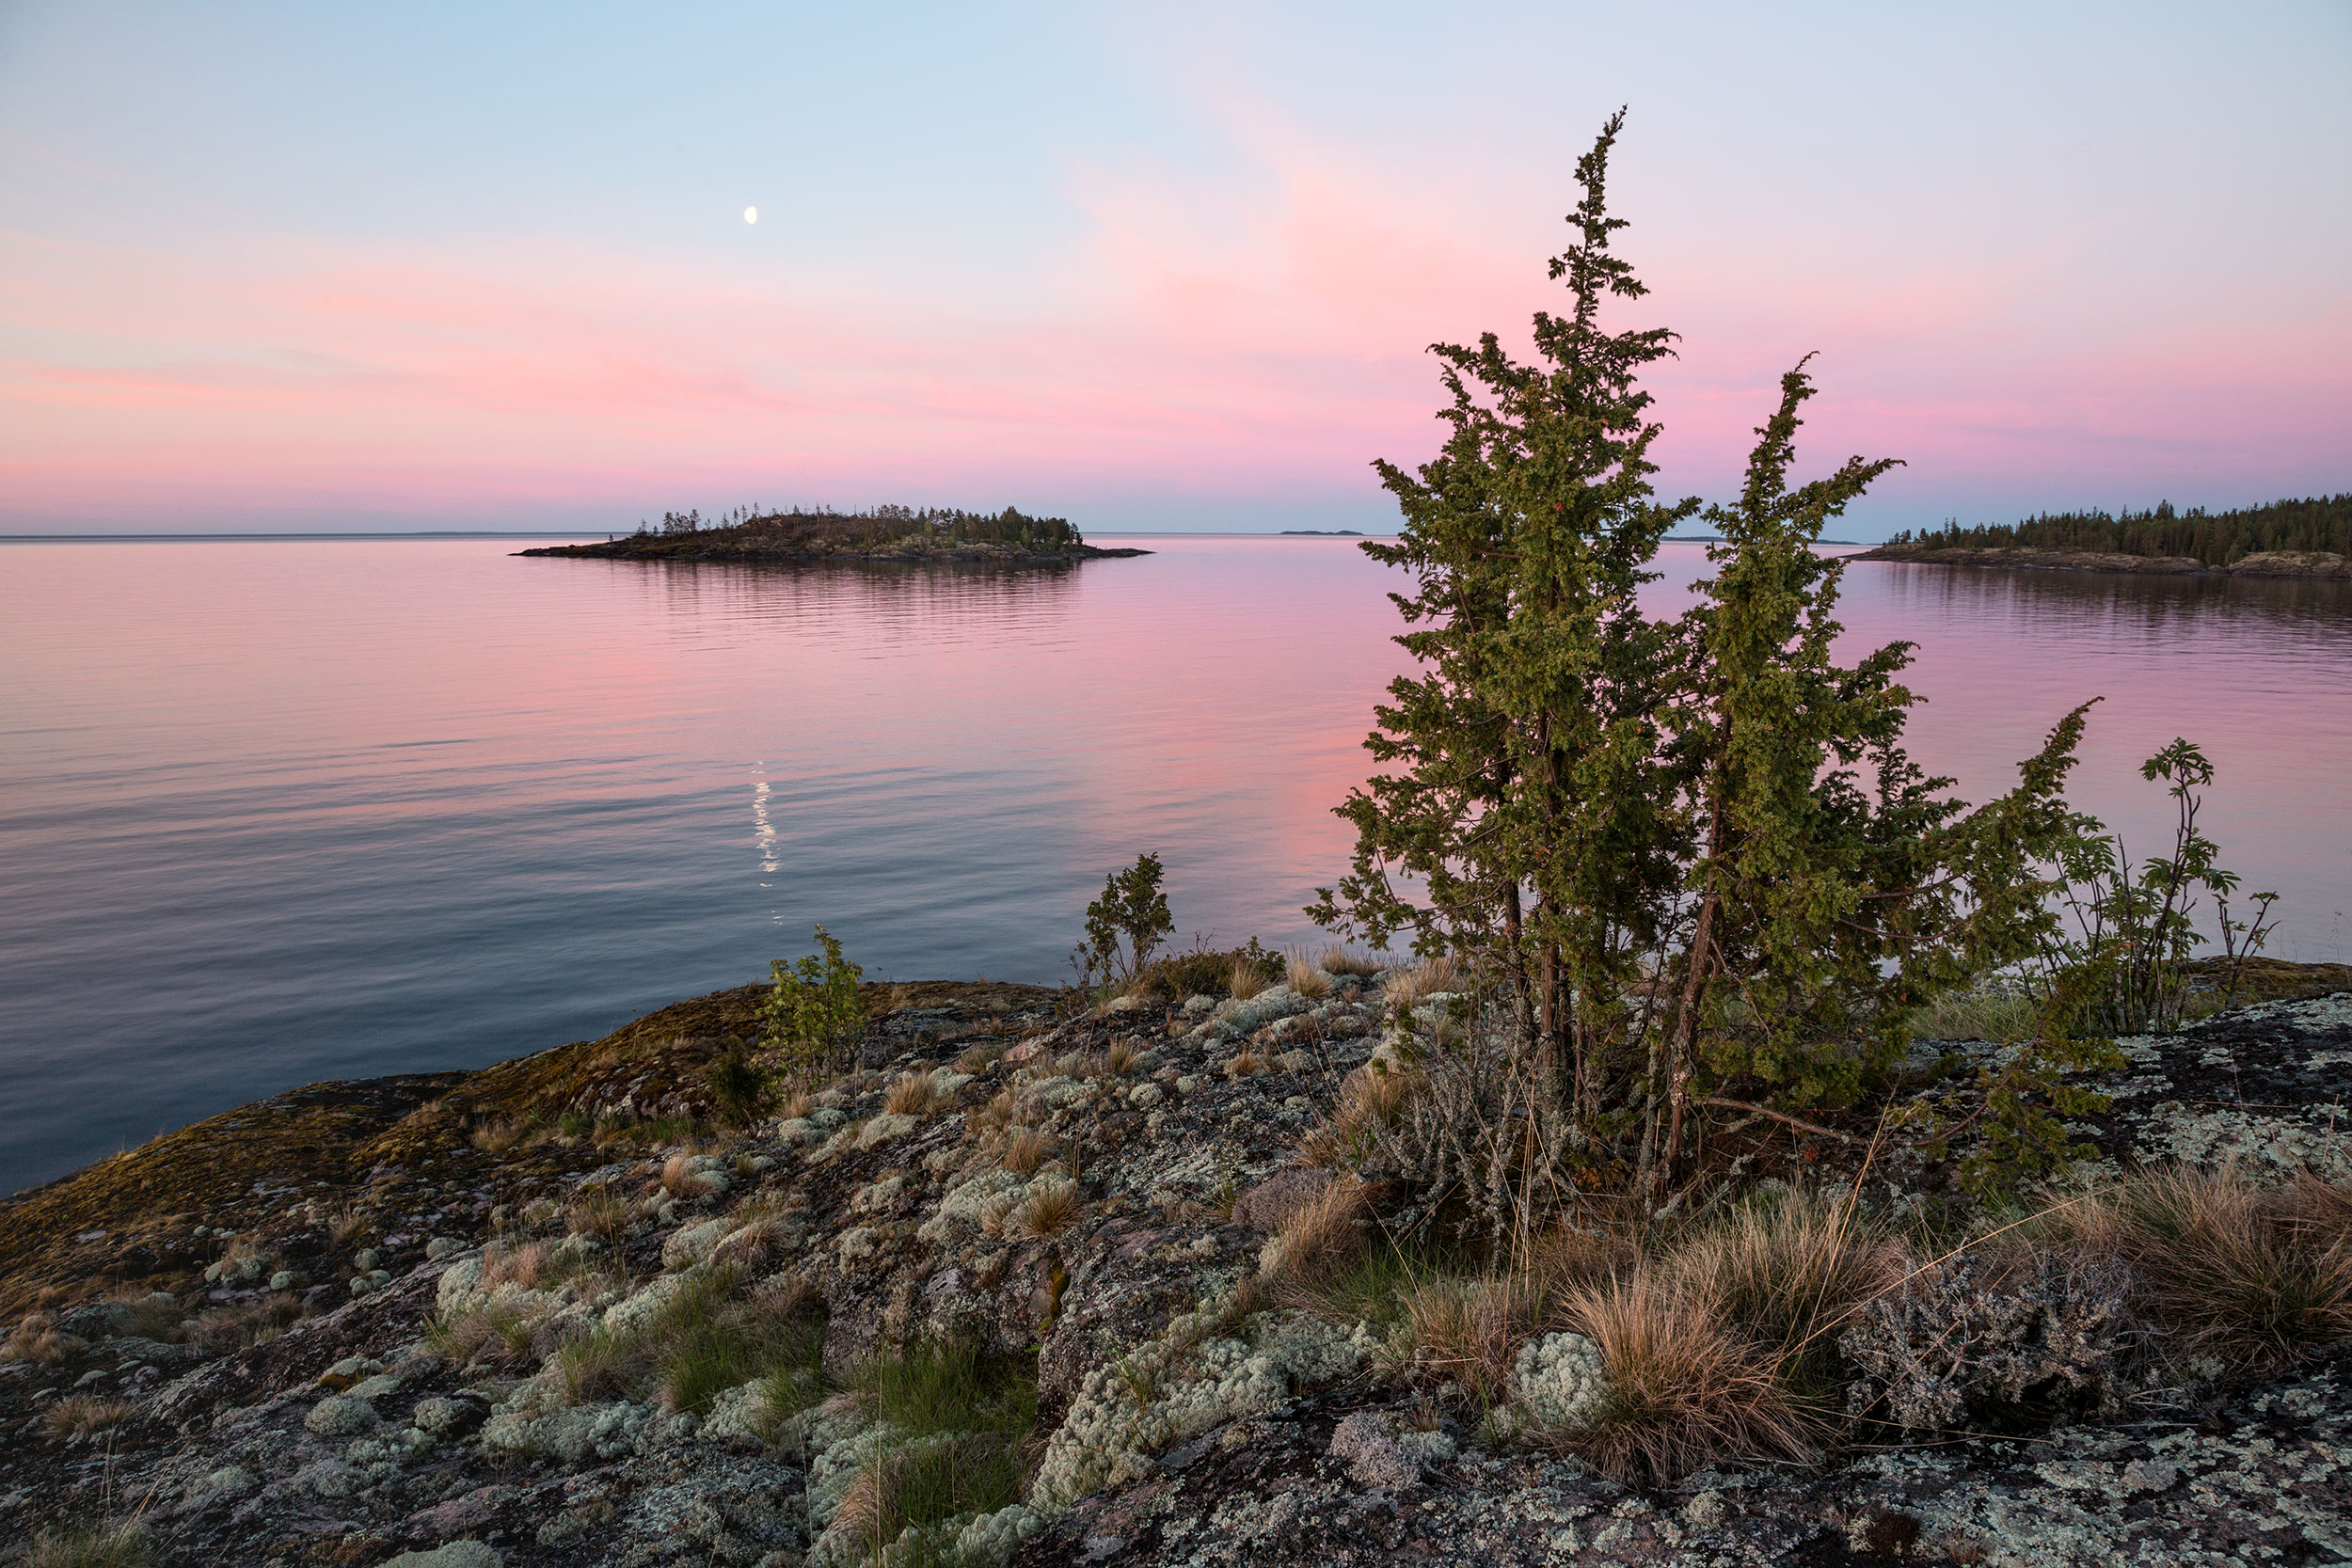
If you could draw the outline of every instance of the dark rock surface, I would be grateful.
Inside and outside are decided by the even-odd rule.
[[[712,1131],[705,1069],[753,1027],[758,987],[680,1003],[616,1033],[473,1073],[316,1086],[245,1108],[14,1200],[0,1214],[8,1359],[0,1362],[0,1539],[21,1542],[55,1523],[140,1516],[159,1563],[374,1564],[449,1548],[435,1564],[840,1564],[867,1560],[834,1512],[883,1431],[844,1398],[782,1413],[750,1382],[677,1410],[654,1394],[566,1393],[564,1347],[632,1324],[721,1266],[823,1306],[825,1364],[838,1372],[925,1338],[962,1338],[1035,1368],[1039,1413],[1029,1503],[958,1525],[969,1563],[2178,1563],[2352,1561],[2352,1361],[2339,1349],[2269,1381],[2173,1391],[2108,1424],[1845,1451],[1819,1467],[1770,1464],[1701,1473],[1668,1490],[1620,1487],[1569,1460],[1480,1435],[1476,1410],[1381,1381],[1360,1331],[1232,1302],[1281,1216],[1321,1184],[1293,1151],[1382,1029],[1375,986],[1344,980],[1321,999],[1277,989],[1243,1006],[1147,1004],[1066,1020],[1037,987],[872,987],[858,1071],[738,1132]],[[2338,1126],[2352,1082],[2352,994],[2255,1006],[2169,1036],[2128,1041],[2113,1111],[2084,1130],[2108,1158],[2342,1168]],[[1741,1157],[1765,1178],[1834,1165],[1837,1145],[1759,1125]],[[478,1354],[451,1350],[449,1331],[470,1320],[491,1337]],[[1014,1132],[1033,1134],[1047,1164],[1015,1169]]]

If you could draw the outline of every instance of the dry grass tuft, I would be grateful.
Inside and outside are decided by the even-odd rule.
[[[623,1195],[607,1185],[594,1188],[576,1196],[564,1212],[569,1235],[588,1237],[608,1251],[617,1255],[627,1242],[634,1216],[630,1204]]]
[[[1283,1296],[1296,1305],[1308,1305],[1362,1253],[1370,1210],[1362,1183],[1350,1176],[1340,1176],[1327,1182],[1317,1196],[1292,1212],[1277,1228],[1272,1275],[1279,1283]]]
[[[1008,1146],[1000,1161],[1003,1168],[1025,1180],[1033,1176],[1054,1153],[1051,1139],[1041,1130],[1027,1128],[1016,1133]]]
[[[496,1120],[474,1130],[468,1138],[472,1147],[493,1155],[502,1155],[526,1142],[533,1132],[533,1123],[528,1117]]]
[[[1106,1047],[1102,1063],[1103,1076],[1123,1079],[1135,1070],[1143,1053],[1141,1047],[1134,1037],[1122,1037]]]
[[[984,1105],[972,1114],[969,1123],[970,1130],[975,1135],[999,1132],[1013,1125],[1018,1115],[1019,1105],[1018,1097],[1013,1087],[1009,1085],[999,1089]]]
[[[1459,992],[1464,983],[1462,971],[1454,958],[1449,955],[1426,959],[1407,967],[1391,971],[1383,985],[1383,997],[1392,1006],[1410,1006],[1432,995]]]
[[[1024,1237],[1041,1239],[1058,1233],[1075,1220],[1083,1205],[1078,1183],[1066,1178],[1045,1178],[1032,1183],[1025,1201],[1005,1222],[1007,1229],[1014,1229]]]
[[[707,1180],[691,1167],[692,1156],[683,1150],[670,1156],[664,1164],[659,1179],[660,1189],[673,1197],[689,1198],[704,1196],[710,1190]]]
[[[1469,1278],[1435,1277],[1416,1281],[1402,1292],[1400,1306],[1409,1336],[1413,1370],[1426,1379],[1454,1381],[1482,1404],[1498,1403],[1507,1395],[1518,1350],[1544,1318],[1546,1291],[1544,1281],[1520,1274]]]
[[[814,1093],[805,1087],[794,1091],[786,1098],[779,1108],[779,1120],[787,1120],[806,1118],[816,1107]]]
[[[1324,999],[1331,992],[1332,985],[1330,974],[1322,967],[1317,960],[1302,953],[1294,952],[1286,960],[1286,975],[1289,985],[1302,996],[1314,1000]]]
[[[1905,1247],[1855,1218],[1851,1208],[1799,1196],[1767,1208],[1744,1207],[1729,1222],[1686,1239],[1663,1261],[1663,1282],[1711,1307],[1721,1318],[1777,1355],[1784,1378],[1804,1386],[1826,1384],[1837,1337],[1863,1303],[1898,1287],[1916,1264]]]
[[[481,1283],[485,1290],[510,1282],[525,1289],[537,1289],[551,1273],[548,1251],[542,1243],[532,1243],[512,1248],[506,1243],[495,1241],[485,1246],[482,1256]]]
[[[724,1237],[711,1252],[710,1261],[715,1265],[734,1264],[748,1276],[767,1275],[787,1260],[790,1255],[787,1241],[788,1228],[782,1220],[763,1216]]]
[[[1232,961],[1227,979],[1227,988],[1234,1001],[1248,1001],[1268,989],[1272,981],[1257,962],[1246,956],[1237,955]]]
[[[1246,1048],[1225,1063],[1224,1070],[1229,1078],[1236,1081],[1257,1075],[1268,1069],[1268,1064],[1249,1049]]]
[[[0,1359],[46,1367],[57,1365],[73,1352],[84,1348],[84,1340],[56,1329],[54,1318],[45,1312],[36,1312],[21,1320],[5,1344],[0,1346]]]
[[[1567,1326],[1591,1338],[1598,1348],[1609,1386],[1608,1405],[1593,1426],[1565,1439],[1597,1467],[1619,1481],[1669,1484],[1707,1465],[1774,1455],[1802,1460],[1812,1453],[1804,1412],[1761,1356],[1750,1348],[1708,1303],[1649,1269],[1564,1291],[1560,1304]]]
[[[1298,1144],[1301,1155],[1309,1164],[1331,1170],[1351,1166],[1361,1161],[1370,1151],[1372,1140],[1378,1132],[1395,1124],[1411,1100],[1419,1082],[1417,1075],[1366,1066],[1356,1069],[1343,1080],[1338,1099],[1323,1123],[1309,1132]]]
[[[51,1437],[62,1439],[82,1436],[110,1429],[129,1419],[135,1414],[135,1406],[130,1402],[84,1394],[71,1396],[60,1401],[41,1415],[40,1425]]]
[[[1336,975],[1370,976],[1380,972],[1380,965],[1368,955],[1351,947],[1336,945],[1325,948],[1319,958],[1320,966],[1326,973]]]
[[[1000,1039],[975,1044],[965,1049],[954,1059],[953,1068],[959,1074],[977,1075],[985,1071],[1002,1058],[1010,1044]]]
[[[432,1354],[453,1368],[463,1370],[485,1359],[519,1362],[532,1360],[536,1332],[542,1319],[492,1304],[442,1318],[427,1319],[424,1340]]]
[[[903,1074],[891,1085],[884,1097],[883,1109],[886,1114],[921,1117],[930,1114],[937,1103],[936,1082],[930,1073],[910,1071]]]
[[[257,1302],[216,1307],[200,1314],[188,1327],[187,1339],[209,1354],[224,1354],[269,1341],[307,1315],[299,1298],[286,1291]]]
[[[25,1568],[138,1568],[151,1560],[151,1540],[143,1525],[135,1519],[63,1529],[45,1528],[38,1532],[25,1548]]]
[[[2192,1348],[2239,1369],[2269,1369],[2290,1364],[2314,1345],[2352,1336],[2352,1195],[2310,1177],[2280,1189],[2263,1189],[2236,1173],[2175,1168],[2137,1176],[2106,1200],[2106,1212],[2081,1221],[2087,1238],[2110,1238],[2140,1276],[2153,1308]]]

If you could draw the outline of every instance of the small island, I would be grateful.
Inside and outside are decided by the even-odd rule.
[[[698,512],[664,514],[659,526],[642,523],[635,533],[597,542],[525,549],[518,555],[616,560],[803,563],[896,562],[1060,566],[1082,560],[1146,555],[1152,552],[1132,547],[1106,548],[1089,545],[1066,518],[1030,516],[1009,506],[997,515],[884,504],[863,512],[804,511],[754,513],[749,507],[707,523]]]
[[[2325,498],[2288,499],[2216,514],[2199,507],[2178,512],[2167,501],[2145,513],[2111,515],[2102,511],[2040,515],[2014,525],[1947,526],[1915,534],[1905,530],[1885,544],[1849,559],[1929,564],[2009,567],[2169,575],[2213,575],[2280,578],[2352,578],[2352,492]]]

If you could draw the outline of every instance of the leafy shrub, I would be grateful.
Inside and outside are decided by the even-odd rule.
[[[1087,986],[1133,982],[1151,961],[1152,956],[1174,927],[1161,884],[1164,871],[1157,854],[1141,854],[1132,867],[1107,875],[1103,894],[1086,909],[1086,942],[1072,956]]]
[[[818,925],[813,936],[822,953],[804,956],[795,967],[776,959],[771,965],[772,990],[761,1007],[764,1036],[788,1079],[803,1082],[845,1067],[865,1024],[858,989],[863,970],[844,958],[841,942]]]

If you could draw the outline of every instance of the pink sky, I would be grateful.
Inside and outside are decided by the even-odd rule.
[[[2036,32],[2026,12],[1951,40],[1895,40],[1952,76],[1832,97],[1843,56],[1786,40],[1787,91],[1639,70],[1485,77],[1477,25],[1430,43],[1403,24],[1326,57],[1306,18],[1057,35],[1097,88],[1053,112],[954,102],[896,143],[732,109],[692,114],[674,167],[640,146],[670,135],[659,114],[572,124],[541,104],[441,112],[428,65],[356,54],[331,25],[268,40],[150,37],[94,96],[70,72],[104,40],[63,8],[34,8],[1,74],[0,401],[0,528],[622,527],[666,507],[900,499],[1064,512],[1089,528],[1383,526],[1369,459],[1426,456],[1438,394],[1425,343],[1524,328],[1573,195],[1566,170],[1615,95],[1638,98],[1612,189],[1652,297],[1626,319],[1682,332],[1682,359],[1657,373],[1668,490],[1724,493],[1781,369],[1820,349],[1806,453],[1825,466],[1851,451],[1909,460],[1853,517],[1853,532],[2088,503],[2230,503],[2352,485],[2352,268],[2345,268],[2348,122],[2340,92],[2185,122],[2163,91],[1982,100],[1966,68],[2038,42],[2050,87],[2106,45],[2096,28]],[[2138,40],[2143,89],[2198,71],[2223,82],[2352,65],[2342,13],[2284,8],[2227,33],[2175,16]],[[231,89],[342,73],[350,113],[227,95],[174,102],[173,49],[204,48]],[[587,48],[548,72],[627,70]],[[891,41],[846,35],[829,44],[855,60]]]

